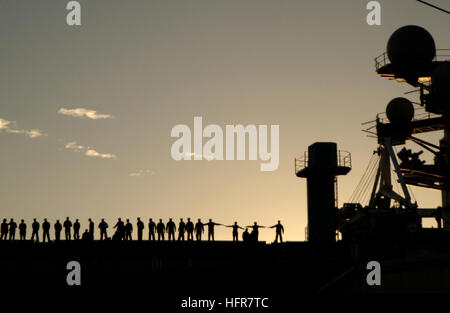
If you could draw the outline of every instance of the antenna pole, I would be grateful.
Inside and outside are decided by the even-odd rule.
[[[419,2],[434,8],[439,10],[448,14],[450,14],[450,11],[448,11],[437,6],[422,0],[416,0]]]

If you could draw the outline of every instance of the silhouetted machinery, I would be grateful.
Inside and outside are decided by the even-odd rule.
[[[296,168],[296,176],[308,178],[308,240],[312,242],[331,241],[336,232],[340,232],[344,242],[357,243],[382,243],[391,242],[404,243],[412,240],[417,242],[425,238],[437,240],[445,233],[450,233],[450,200],[449,196],[450,178],[448,149],[449,145],[450,78],[450,61],[442,59],[450,56],[450,50],[436,50],[433,37],[424,29],[418,26],[404,26],[393,33],[387,44],[387,52],[376,58],[376,71],[381,77],[407,83],[417,88],[420,95],[420,105],[425,114],[416,114],[412,101],[402,97],[395,98],[388,103],[385,114],[387,119],[379,115],[365,131],[376,136],[379,146],[374,153],[375,159],[373,175],[374,177],[367,203],[345,203],[341,209],[336,205],[331,209],[335,194],[330,185],[336,175],[347,173],[350,168],[336,164],[336,154],[331,147],[331,143],[317,143],[310,146],[308,164],[302,169]],[[413,202],[408,185],[440,190],[442,194],[442,206],[435,208],[419,208],[417,202]],[[434,164],[427,164],[420,158],[423,151],[413,151],[404,147],[397,153],[393,150],[411,141],[434,155]],[[439,144],[433,144],[415,135],[444,130],[444,135]],[[426,229],[422,227],[422,218],[436,218],[438,227],[434,229]],[[394,191],[393,183],[398,183],[400,190]],[[332,160],[329,167],[324,159]],[[443,51],[448,51],[449,55],[442,55]],[[297,159],[296,164],[301,163],[303,159]],[[326,171],[320,168],[325,167]]]

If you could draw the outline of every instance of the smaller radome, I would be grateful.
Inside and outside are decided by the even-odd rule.
[[[387,51],[388,57],[392,64],[410,64],[431,62],[435,57],[436,51],[434,39],[428,31],[421,27],[413,25],[409,25],[397,29],[390,37],[387,44]]]
[[[388,118],[391,123],[405,123],[409,122],[413,119],[414,115],[414,108],[412,103],[407,99],[402,97],[398,97],[391,100],[388,104],[386,110],[386,114]]]

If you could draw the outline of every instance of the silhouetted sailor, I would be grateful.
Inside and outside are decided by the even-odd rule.
[[[259,233],[259,228],[265,228],[265,226],[263,226],[257,225],[257,222],[254,222],[254,224],[246,227],[251,227],[252,229],[251,236],[251,240],[254,241],[258,241]]]
[[[9,240],[15,240],[15,235],[17,227],[17,225],[14,221],[13,218],[11,218],[9,224]]]
[[[81,239],[84,241],[91,241],[92,239],[91,240],[91,235],[89,231],[87,230],[89,229],[85,229],[84,233],[82,235]]]
[[[172,237],[173,241],[175,241],[175,237],[176,227],[175,223],[172,220],[172,218],[169,218],[169,221],[166,226],[166,230],[168,233],[168,240],[170,241]]]
[[[184,234],[186,229],[186,225],[181,217],[180,220],[178,230],[179,234],[178,239],[178,241],[182,240],[183,242],[185,239],[185,238]]]
[[[1,222],[0,233],[0,240],[7,240],[8,230],[8,225],[7,220],[8,219],[4,218],[2,224]]]
[[[245,228],[245,230],[242,235],[242,238],[244,242],[249,242],[250,240],[250,233],[248,232],[248,228]]]
[[[208,241],[212,240],[213,242],[214,240],[214,226],[218,225],[222,225],[223,224],[213,222],[212,219],[209,219],[209,222],[204,225],[207,225],[208,227]]]
[[[278,238],[280,238],[280,242],[283,242],[282,237],[283,232],[284,234],[284,228],[282,224],[281,225],[280,220],[278,220],[278,223],[270,227],[271,228],[276,228],[276,235],[275,242],[278,242]]]
[[[232,227],[233,229],[232,231],[233,241],[238,241],[238,229],[245,229],[241,227],[236,223],[238,222],[235,222],[234,225],[229,225],[225,227]]]
[[[125,226],[125,240],[132,240],[132,235],[133,227],[131,223],[130,224],[129,219],[126,219],[126,223],[127,222]]]
[[[104,220],[104,218],[102,218],[100,223],[99,224],[98,228],[100,229],[100,240],[106,240],[107,238],[107,231],[108,225]]]
[[[189,217],[187,220],[186,226],[187,238],[188,241],[192,241],[193,239],[194,225],[190,219]]]
[[[159,219],[159,221],[156,227],[157,229],[158,237],[158,241],[162,240],[162,241],[166,240],[164,239],[165,231],[165,226],[161,219]]]
[[[151,240],[155,241],[155,237],[156,225],[152,219],[151,217],[149,220],[148,228],[149,226],[149,240]]]
[[[201,241],[201,237],[204,231],[204,225],[201,221],[201,219],[198,219],[198,221],[195,225],[196,240],[199,241]]]
[[[120,240],[124,239],[125,233],[125,227],[124,222],[120,219],[122,218],[118,218],[118,221],[114,227],[115,228],[117,228],[115,235],[115,239]]]
[[[67,217],[63,224],[63,226],[65,230],[65,240],[71,240],[71,233],[72,223],[69,219],[69,217]]]
[[[43,229],[43,242],[45,242],[47,237],[47,241],[50,242],[50,238],[49,234],[50,230],[50,223],[46,220],[48,219],[44,218],[44,221],[42,225]]]
[[[90,240],[94,240],[94,229],[95,225],[91,218],[88,219],[89,223],[89,232]]]
[[[80,231],[80,226],[81,226],[78,219],[77,218],[73,225],[74,233],[74,238],[75,240],[79,240],[80,238],[79,229]]]
[[[54,225],[55,235],[55,241],[60,241],[60,237],[62,229],[62,225],[58,219]]]
[[[40,227],[40,225],[37,221],[35,217],[33,220],[32,227],[32,233],[31,240],[33,241],[36,236],[36,242],[39,242],[39,236],[38,232]]]
[[[26,224],[25,224],[23,219],[22,218],[20,225],[19,223],[19,228],[20,240],[25,240],[26,238],[26,226],[27,228]]]
[[[141,221],[139,217],[137,219],[137,223],[138,239],[140,241],[142,241],[143,235],[144,223]]]

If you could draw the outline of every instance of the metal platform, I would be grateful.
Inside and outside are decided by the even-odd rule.
[[[410,64],[395,64],[389,63],[389,59],[386,52],[375,58],[375,68],[377,73],[380,77],[398,81],[398,82],[419,83],[429,82],[431,74],[436,67],[443,63],[450,61],[450,49],[436,49],[436,55],[433,61],[428,63]]]
[[[351,157],[351,153],[347,151],[341,150],[337,150],[337,162],[336,175],[344,175],[348,173],[351,169],[352,165]],[[295,163],[294,165],[295,169],[295,173],[297,177],[306,177],[308,174],[308,153],[309,152],[305,151],[303,156],[295,158]]]

